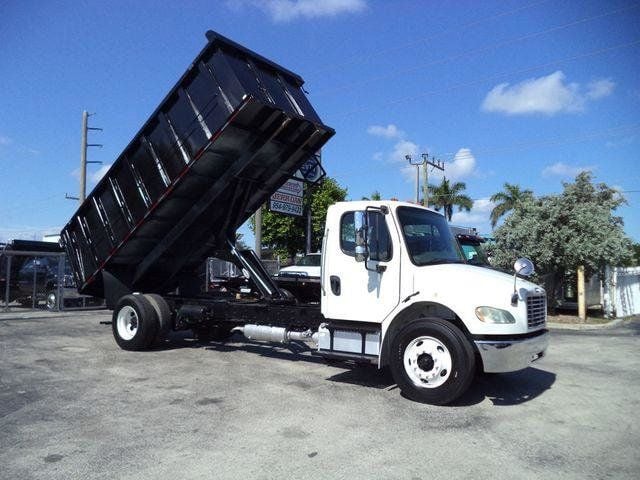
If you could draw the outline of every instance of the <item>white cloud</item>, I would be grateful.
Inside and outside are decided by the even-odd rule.
[[[588,101],[604,98],[612,93],[615,85],[610,79],[595,80],[586,86],[586,93],[583,93],[584,88],[578,83],[573,82],[567,83],[565,74],[561,71],[557,71],[547,76],[528,79],[514,85],[503,83],[496,86],[487,94],[482,104],[482,109],[489,112],[498,112],[510,115],[535,114],[553,115],[559,113],[573,113],[583,111]]]
[[[94,183],[98,183],[106,173],[108,171],[112,164],[106,164],[102,166],[97,170],[98,171],[93,172],[88,175],[90,181]]]
[[[96,171],[92,172],[87,172],[87,180],[89,183],[96,184],[101,180],[111,166],[113,164],[106,164],[102,166]],[[77,168],[70,172],[71,176],[77,179],[81,178],[80,177],[80,168]]]
[[[402,139],[398,141],[394,146],[393,150],[390,154],[390,160],[400,162],[408,162],[405,155],[410,155],[415,159],[418,155],[419,148],[417,144],[411,141]]]
[[[545,167],[542,172],[542,175],[546,177],[551,176],[574,177],[580,173],[584,171],[590,170],[594,170],[596,168],[593,166],[573,166],[566,164],[562,162],[556,162],[555,164]]]
[[[230,7],[237,10],[246,5],[254,6],[266,12],[274,22],[287,22],[301,18],[307,19],[323,17],[329,17],[347,13],[358,13],[362,11],[366,8],[366,4],[365,0],[233,0],[226,2]]]
[[[460,148],[456,154],[450,162],[445,162],[444,172],[439,170],[434,170],[434,175],[440,178],[445,177],[453,181],[459,181],[465,178],[478,175],[476,167],[476,160],[470,149],[466,148]]]
[[[615,83],[609,79],[601,79],[589,83],[587,87],[587,96],[591,99],[598,99],[606,97],[612,94],[615,86]]]
[[[386,126],[371,125],[367,129],[367,133],[371,135],[390,139],[401,138],[405,136],[405,132],[398,129],[396,125],[390,124]]]
[[[468,212],[464,211],[459,212],[454,210],[451,221],[450,223],[455,225],[473,227],[477,228],[480,233],[486,233],[491,231],[490,222],[490,213],[496,205],[488,199],[488,198],[474,200],[472,209]]]

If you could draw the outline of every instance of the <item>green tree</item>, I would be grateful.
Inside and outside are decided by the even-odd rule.
[[[368,197],[363,196],[361,200],[365,200],[378,201],[382,199],[380,194],[379,191],[375,190],[374,190],[371,195],[372,196]]]
[[[632,254],[630,241],[623,232],[623,221],[613,213],[625,200],[617,191],[604,184],[593,185],[591,172],[583,172],[577,176],[574,183],[563,183],[564,190],[561,194],[537,198],[530,197],[515,205],[512,212],[494,234],[496,242],[493,252],[493,261],[496,266],[510,270],[515,259],[522,256],[530,258],[536,266],[538,280],[546,285],[550,308],[557,306],[557,290],[566,272],[574,272],[579,265],[584,265],[586,274],[602,273],[607,265],[619,265],[628,262]]]
[[[472,208],[473,204],[472,200],[466,195],[461,193],[466,189],[466,184],[462,182],[457,182],[452,184],[444,177],[442,183],[436,186],[432,185],[428,185],[429,195],[429,204],[439,211],[443,209],[445,217],[450,221],[453,213],[453,208],[457,206],[459,211],[464,210],[468,212]]]
[[[504,183],[504,190],[495,194],[490,197],[490,201],[496,203],[496,205],[493,209],[490,216],[492,228],[494,229],[499,219],[513,209],[520,203],[533,197],[533,192],[529,190],[521,190],[519,186],[514,184]]]
[[[275,254],[291,258],[297,253],[305,251],[306,227],[306,215],[301,217],[285,215],[277,212],[263,210],[262,240],[263,245],[272,249]],[[319,186],[313,187],[305,186],[305,193],[303,203],[305,213],[310,207],[312,216],[312,239],[311,243],[312,251],[320,249],[323,235],[327,209],[333,203],[345,200],[347,189],[340,186],[335,179],[326,177]],[[255,234],[255,224],[252,217],[251,222],[251,229]]]

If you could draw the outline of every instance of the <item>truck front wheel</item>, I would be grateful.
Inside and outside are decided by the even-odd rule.
[[[159,322],[155,309],[144,295],[136,295],[130,294],[121,298],[113,312],[112,323],[113,334],[117,344],[124,350],[143,350],[148,348],[153,342],[159,330]]]
[[[391,370],[395,381],[404,395],[413,400],[436,405],[448,404],[464,393],[468,387],[474,375],[475,361],[473,350],[469,342],[461,331],[454,324],[438,318],[423,318],[408,324],[398,332],[392,342],[390,361]]]

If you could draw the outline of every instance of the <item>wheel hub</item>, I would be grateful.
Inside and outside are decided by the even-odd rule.
[[[131,340],[136,335],[138,328],[138,315],[134,308],[124,305],[118,313],[116,321],[116,325],[118,334],[123,340]]]
[[[420,336],[411,341],[405,349],[404,356],[404,366],[406,374],[415,385],[422,388],[436,388],[441,386],[448,380],[452,367],[452,356],[445,344],[436,338],[427,336]]]
[[[424,353],[418,356],[417,360],[417,364],[420,369],[426,372],[427,372],[431,371],[434,367],[435,363],[431,355]]]

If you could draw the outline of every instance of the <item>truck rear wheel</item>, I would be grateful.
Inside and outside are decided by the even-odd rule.
[[[443,405],[452,402],[466,391],[474,375],[475,361],[473,350],[469,342],[461,331],[454,324],[438,318],[423,318],[407,325],[399,331],[393,340],[390,355],[390,364],[393,377],[403,394],[415,401],[437,405]]]
[[[112,322],[112,326],[113,334],[117,344],[124,350],[143,350],[148,348],[152,344],[155,339],[159,329],[159,324],[158,317],[155,310],[147,298],[143,295],[138,294],[136,295],[131,294],[125,296],[120,299],[113,313]]]
[[[165,299],[161,295],[155,294],[144,294],[145,299],[149,302],[155,311],[158,319],[159,326],[157,336],[157,340],[161,340],[168,335],[172,328],[172,314],[171,309]]]

